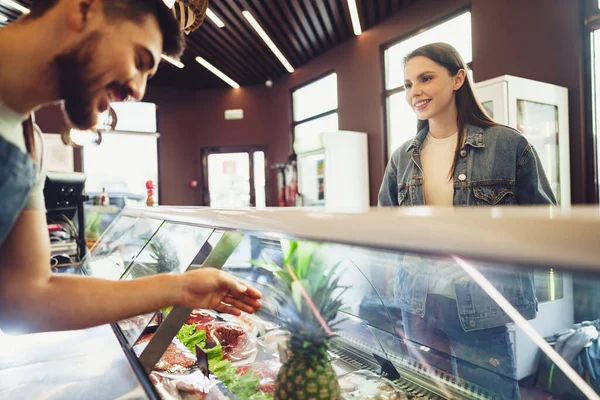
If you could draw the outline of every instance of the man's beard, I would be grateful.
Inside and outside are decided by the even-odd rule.
[[[99,32],[93,32],[79,44],[59,55],[55,59],[59,82],[59,93],[63,103],[63,111],[70,125],[78,129],[85,130],[92,128],[97,124],[97,113],[94,102],[94,91],[98,91],[101,76],[93,76],[92,69],[95,55],[102,36]]]

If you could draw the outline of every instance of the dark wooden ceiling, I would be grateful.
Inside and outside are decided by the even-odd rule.
[[[200,55],[242,86],[264,83],[267,79],[276,79],[288,72],[256,33],[241,13],[245,10],[249,10],[294,68],[298,68],[312,59],[354,36],[347,0],[210,0],[209,7],[226,25],[220,29],[208,17],[198,30],[187,36],[187,48],[182,58],[185,68],[179,69],[165,62],[151,82],[151,85],[162,85],[194,89],[228,87],[225,83],[196,62],[195,57]],[[399,11],[416,0],[356,0],[363,32],[393,14]],[[6,6],[0,0],[0,12],[12,19],[18,17],[19,13]],[[28,8],[35,0],[17,0]]]

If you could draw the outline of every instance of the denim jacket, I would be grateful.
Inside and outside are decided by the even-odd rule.
[[[453,206],[487,206],[539,204],[557,204],[538,156],[531,144],[516,130],[500,125],[484,129],[468,124],[465,141],[459,152],[459,158],[454,175]],[[421,146],[428,132],[428,126],[419,131],[413,140],[405,143],[395,151],[387,166],[379,194],[379,206],[405,206],[424,205],[423,188],[423,175],[420,156]],[[479,286],[471,281],[454,284],[461,326],[467,331],[485,329],[506,324],[511,320]],[[513,271],[479,264],[479,269],[516,309],[527,319],[535,318],[537,311],[533,271],[521,269]],[[395,297],[399,307],[413,314],[424,315],[425,305],[428,292],[429,273],[416,273],[400,267],[396,279]]]
[[[16,146],[1,137],[0,138],[0,245],[4,242],[17,218],[22,210],[29,193],[35,182],[37,169],[31,157]]]

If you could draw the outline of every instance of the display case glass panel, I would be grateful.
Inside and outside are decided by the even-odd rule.
[[[405,399],[550,399],[593,398],[600,385],[593,377],[598,367],[600,315],[599,277],[596,271],[585,273],[531,258],[521,261],[513,254],[475,255],[476,243],[456,251],[433,247],[416,250],[399,246],[347,244],[340,240],[311,240],[301,235],[281,234],[272,229],[252,230],[249,217],[238,229],[176,221],[171,218],[157,219],[161,224],[122,279],[151,275],[161,272],[184,272],[191,263],[195,269],[219,259],[217,266],[261,290],[263,306],[256,315],[235,317],[197,309],[178,326],[182,328],[171,344],[185,357],[193,357],[183,330],[205,331],[205,352],[217,351],[223,361],[208,363],[213,374],[209,380],[201,379],[195,361],[182,372],[175,374],[156,369],[151,373],[161,377],[160,384],[183,382],[206,394],[217,391],[227,398],[270,399],[275,390],[279,370],[297,350],[289,340],[299,334],[289,327],[315,333],[304,337],[305,348],[310,348],[324,332],[333,334],[327,350],[327,358],[339,380],[344,400],[364,397],[375,378],[375,387],[403,393]],[[130,349],[148,327],[153,313],[119,325]],[[157,259],[153,240],[178,256],[173,268],[148,267]],[[316,233],[326,228],[332,213],[305,213]],[[439,218],[429,232],[434,242],[451,220]],[[482,239],[500,215],[496,211],[492,217],[477,225]],[[303,223],[281,212],[275,226]],[[326,305],[339,300],[339,310],[334,316],[328,315]],[[336,278],[335,283],[314,291],[328,274]],[[240,377],[246,374],[250,392],[240,392]],[[296,383],[310,378],[296,371]],[[495,239],[498,246],[502,245],[501,231],[497,229]],[[351,230],[361,225],[361,231],[371,229],[356,221]],[[226,214],[226,221],[236,220],[235,214]],[[289,257],[294,246],[298,248],[295,258]],[[390,212],[380,222],[395,218]],[[427,222],[427,209],[420,213]]]
[[[119,279],[144,247],[149,239],[153,236],[162,223],[163,220],[142,218],[134,218],[126,216],[120,216],[110,226],[91,250],[87,257],[87,262],[83,265],[89,269],[88,273],[93,276],[108,279]]]

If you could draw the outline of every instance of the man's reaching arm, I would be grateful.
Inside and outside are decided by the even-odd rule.
[[[87,277],[64,276],[52,274],[49,266],[50,252],[45,213],[41,210],[25,210],[19,216],[10,234],[0,248],[0,328],[8,332],[31,332],[85,328],[115,321],[173,305],[183,305],[193,308],[213,309],[238,315],[240,311],[251,312],[260,307],[260,291],[242,284],[232,275],[210,268],[206,268],[183,274],[161,275],[126,281],[111,281]]]

